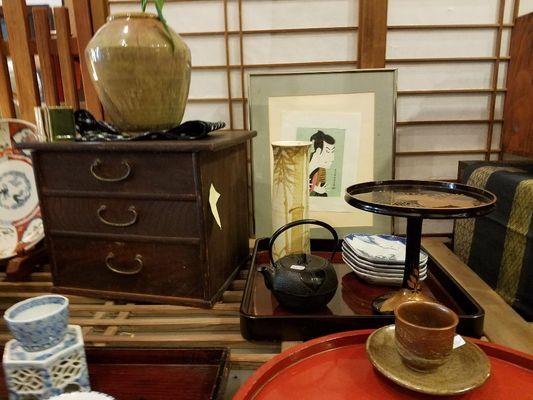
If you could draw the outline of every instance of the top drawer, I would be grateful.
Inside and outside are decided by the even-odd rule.
[[[139,193],[155,195],[160,194],[194,194],[195,190],[192,157],[192,153],[122,152],[40,152],[34,153],[34,163],[37,165],[41,188],[45,194],[49,191],[81,191]]]

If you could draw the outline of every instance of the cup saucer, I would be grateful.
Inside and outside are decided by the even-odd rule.
[[[452,395],[461,394],[472,390],[482,385],[490,375],[490,363],[485,353],[474,344],[468,341],[463,345],[453,350],[449,360],[443,365],[433,371],[427,372],[419,372],[411,369],[405,365],[395,347],[394,336],[394,325],[389,325],[375,331],[368,338],[366,344],[367,355],[375,368],[386,377],[401,386],[417,392],[435,395]]]

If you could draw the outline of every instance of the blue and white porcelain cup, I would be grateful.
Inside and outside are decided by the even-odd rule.
[[[13,336],[21,345],[27,351],[33,352],[45,350],[58,344],[65,336],[67,332],[68,316],[69,316],[68,309],[69,301],[66,297],[58,295],[46,295],[31,298],[15,304],[4,312],[4,318]]]

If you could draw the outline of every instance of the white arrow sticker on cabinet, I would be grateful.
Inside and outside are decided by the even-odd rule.
[[[221,222],[218,210],[217,204],[220,197],[220,192],[219,194],[213,185],[211,183],[209,195],[209,200],[211,211],[220,229],[222,229]]]

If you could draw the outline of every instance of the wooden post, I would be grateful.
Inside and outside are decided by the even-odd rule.
[[[533,39],[533,12],[515,19],[511,37],[510,50],[511,61],[507,71],[507,91],[504,104],[502,136],[501,140],[503,147],[502,152],[509,153],[526,157],[533,157],[533,120],[531,114],[531,106],[533,99],[532,83],[533,79],[533,56],[531,46]]]
[[[74,72],[74,68],[70,51],[70,30],[68,9],[61,7],[56,7],[54,11],[56,29],[57,45],[62,81],[64,96],[66,105],[75,109],[79,109],[79,103]]]
[[[109,14],[109,5],[108,0],[90,0],[90,5],[92,21],[92,31],[95,33],[106,21]]]
[[[103,116],[101,105],[94,86],[91,80],[89,71],[87,66],[85,54],[85,49],[93,34],[92,27],[91,14],[88,0],[78,0],[73,3],[79,55],[80,66],[85,98],[85,108],[89,110],[94,116],[97,119],[101,120]]]
[[[9,74],[6,55],[4,52],[3,39],[1,29],[0,31],[0,116],[3,118],[15,118],[16,116],[13,100],[13,96]]]
[[[358,68],[385,68],[387,24],[387,0],[359,0],[359,18],[358,41]]]
[[[3,0],[3,9],[7,27],[9,48],[10,54],[13,61],[20,117],[25,120],[35,123],[34,107],[40,104],[40,100],[36,77],[35,61],[30,48],[30,33],[27,8],[24,0]]]
[[[57,83],[56,81],[55,68],[53,64],[50,46],[50,42],[51,38],[50,34],[49,17],[49,7],[37,7],[32,10],[35,30],[35,38],[43,86],[45,103],[49,106],[54,106],[58,105]]]

